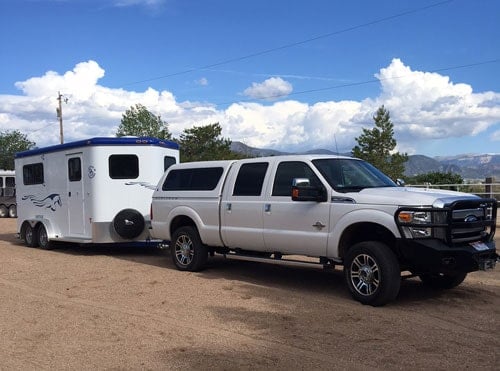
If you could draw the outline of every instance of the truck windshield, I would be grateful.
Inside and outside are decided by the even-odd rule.
[[[328,182],[332,188],[339,192],[357,192],[366,188],[389,187],[396,187],[397,185],[388,177],[372,165],[364,161],[353,159],[319,159],[311,161]]]

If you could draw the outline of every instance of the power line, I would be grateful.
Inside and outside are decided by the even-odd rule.
[[[343,29],[320,35],[303,40],[282,45],[277,47],[266,49],[238,57],[231,58],[203,66],[184,70],[164,75],[137,81],[125,84],[122,86],[128,86],[167,78],[181,75],[201,70],[215,67],[260,56],[262,55],[308,43],[318,40],[334,36],[355,30],[409,15],[440,6],[454,1],[456,0],[446,0],[417,8],[378,19]]]
[[[235,103],[240,102],[246,102],[274,99],[291,96],[318,92],[337,89],[342,88],[351,87],[370,84],[379,82],[392,80],[404,78],[410,75],[403,75],[388,78],[380,79],[373,79],[362,81],[350,83],[341,84],[319,88],[300,91],[289,93],[277,94],[263,97],[255,98],[241,99],[237,101],[225,102],[219,103],[215,103],[215,105],[226,105]],[[459,65],[441,68],[428,71],[428,73],[435,73],[440,72],[460,69],[488,64],[493,63],[500,63],[500,58],[495,59]]]

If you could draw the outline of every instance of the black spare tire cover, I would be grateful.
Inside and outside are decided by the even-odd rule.
[[[114,218],[113,223],[114,228],[118,235],[124,238],[128,239],[132,239],[138,236],[143,232],[145,225],[144,217],[137,210],[131,209],[124,209],[119,212]]]

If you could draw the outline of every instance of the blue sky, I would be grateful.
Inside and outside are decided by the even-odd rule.
[[[374,111],[382,104],[391,112],[399,151],[432,156],[468,153],[500,153],[500,0],[382,0],[376,1],[296,0],[0,0],[0,131],[18,129],[40,146],[59,143],[59,128],[55,110],[59,90],[69,100],[63,106],[65,141],[89,137],[114,135],[122,115],[130,106],[140,103],[169,123],[169,128],[176,137],[186,128],[220,122],[225,137],[256,147],[295,151],[316,148],[349,151],[364,128],[372,128]]]

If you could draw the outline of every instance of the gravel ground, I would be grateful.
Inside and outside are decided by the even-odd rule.
[[[24,247],[14,236],[16,219],[0,219],[0,370],[96,369],[129,370],[143,369],[282,370],[319,369],[468,369],[499,370],[500,268],[487,272],[472,272],[461,286],[449,291],[434,291],[423,287],[417,279],[404,280],[397,302],[380,308],[364,306],[352,300],[344,282],[341,270],[326,270],[230,260],[218,257],[209,260],[208,269],[198,273],[179,272],[174,267],[167,252],[142,248],[95,248],[61,245],[55,250],[48,251]]]

